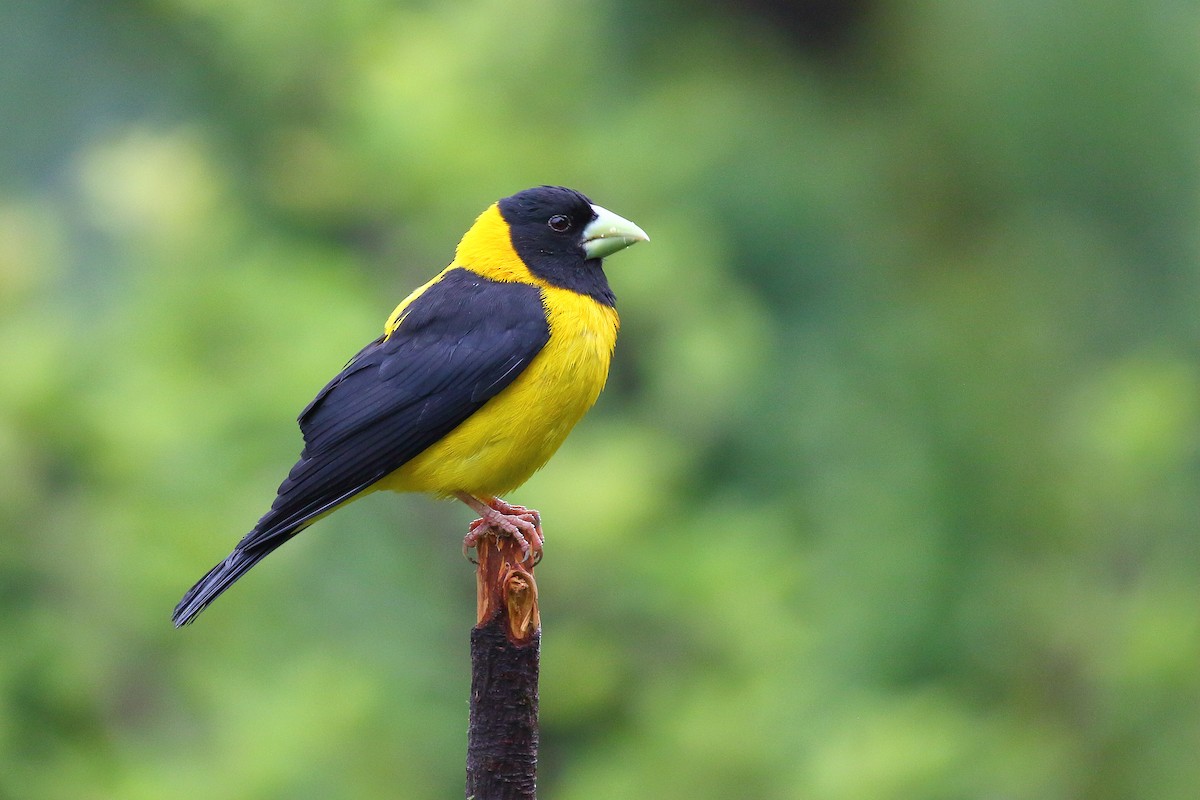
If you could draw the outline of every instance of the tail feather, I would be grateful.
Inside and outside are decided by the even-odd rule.
[[[181,627],[189,623],[217,597],[227,589],[238,579],[290,537],[282,537],[253,548],[244,550],[240,547],[236,549],[220,563],[215,566],[185,594],[173,612],[172,621],[176,627]]]
[[[357,496],[388,470],[382,468],[370,473],[365,483],[350,483],[320,471],[321,465],[303,454],[279,488],[277,496],[270,509],[222,562],[216,565],[187,592],[175,608],[172,619],[177,628],[189,623],[214,600],[238,579],[269,554],[316,521]]]

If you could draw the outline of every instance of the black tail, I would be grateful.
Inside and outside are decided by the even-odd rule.
[[[186,593],[174,610],[172,620],[177,628],[189,623],[217,597],[233,584],[238,579],[290,537],[280,537],[244,550],[239,546],[223,561],[215,566]]]
[[[214,567],[187,592],[175,608],[172,618],[176,628],[188,624],[216,598],[261,560],[321,517],[355,496],[387,472],[387,468],[378,468],[363,482],[347,482],[338,470],[345,471],[336,457],[343,451],[334,451],[333,456],[316,459],[307,456],[307,448],[280,487],[271,508],[242,539],[226,559]]]

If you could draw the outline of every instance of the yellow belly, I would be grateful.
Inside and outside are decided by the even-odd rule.
[[[577,293],[546,285],[542,288],[550,329],[549,342],[519,377],[449,434],[379,482],[377,488],[399,491],[423,491],[446,497],[463,491],[478,496],[505,494],[520,485],[547,462],[579,420],[595,402],[606,381],[619,323],[615,310]]]

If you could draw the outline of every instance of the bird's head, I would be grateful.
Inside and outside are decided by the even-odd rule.
[[[601,259],[637,242],[650,240],[645,232],[635,224],[593,203],[581,193],[564,187],[541,186],[523,191],[498,201],[479,218],[460,244],[456,260],[463,266],[489,273],[483,252],[494,254],[500,252],[499,239],[506,240],[504,249],[515,255],[532,276],[549,284],[586,294],[610,305],[613,298],[601,269]]]

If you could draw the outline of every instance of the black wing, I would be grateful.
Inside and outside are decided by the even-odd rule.
[[[453,269],[411,302],[395,332],[368,345],[320,392],[298,417],[306,447],[280,488],[271,508],[239,543],[233,553],[192,588],[175,609],[175,624],[184,625],[243,573],[317,517],[386,476],[450,432],[517,377],[550,339],[539,288],[527,284],[492,281],[464,269]]]

